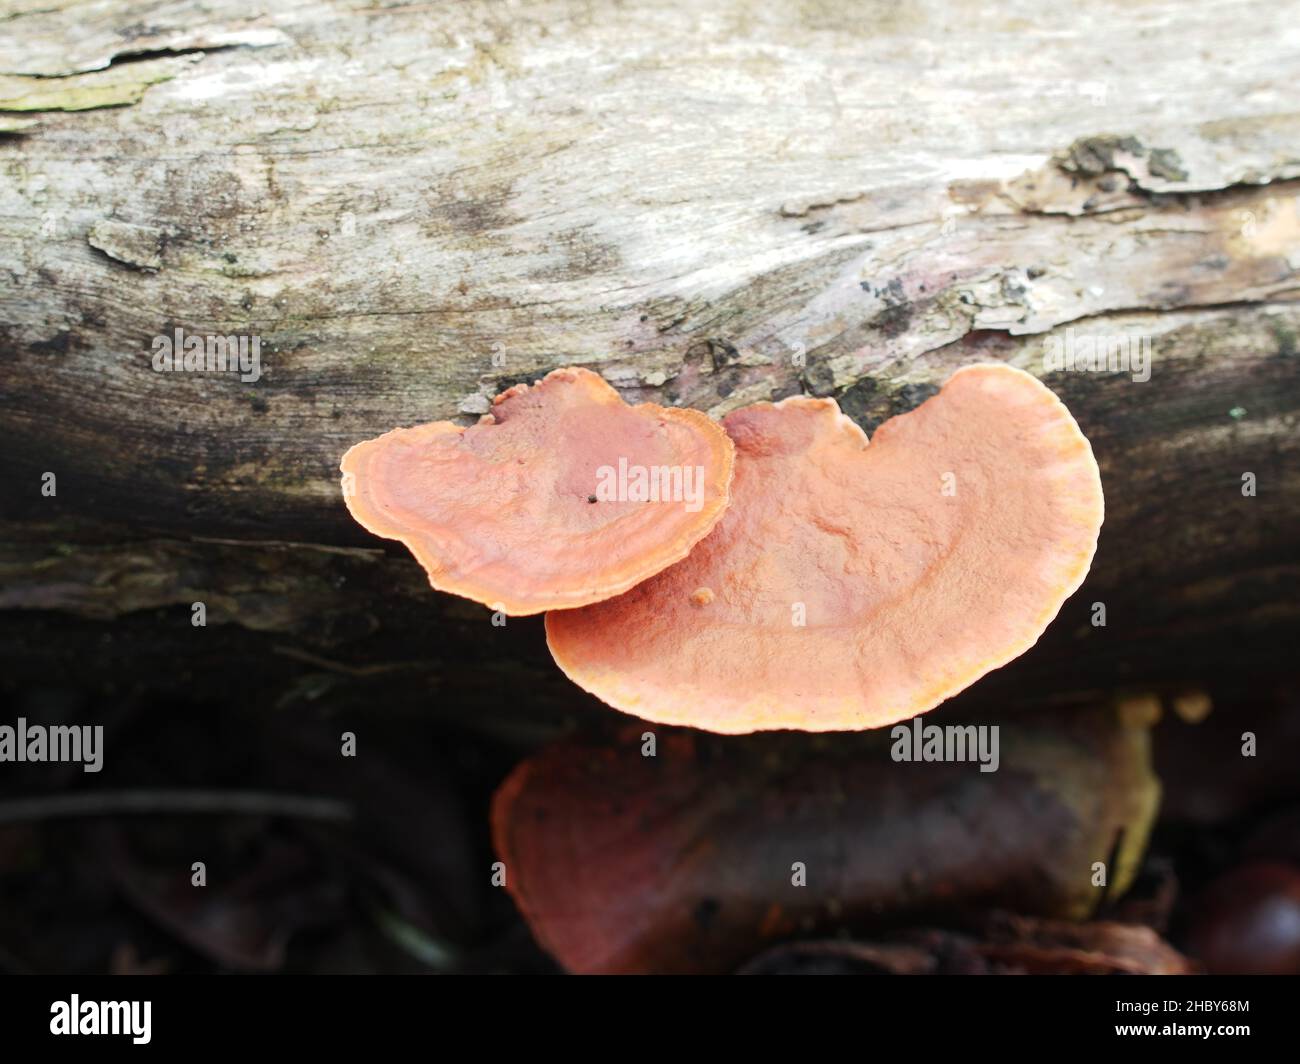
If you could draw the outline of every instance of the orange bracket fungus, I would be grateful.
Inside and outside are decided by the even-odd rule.
[[[737,450],[731,505],[714,531],[681,562],[615,599],[546,617],[548,641],[556,662],[572,680],[610,705],[649,720],[736,734],[768,729],[857,730],[885,726],[928,710],[1030,648],[1088,572],[1104,512],[1100,476],[1088,442],[1058,397],[1033,376],[1004,364],[981,364],[961,369],[926,403],[881,425],[872,442],[830,399],[798,397],[736,409],[722,422]]]
[[[492,411],[469,429],[444,421],[390,432],[352,447],[342,458],[344,496],[353,518],[374,534],[403,542],[426,570],[433,587],[483,603],[512,616],[584,606],[617,595],[681,559],[715,525],[728,503],[735,448],[720,426],[700,411],[628,404],[599,375],[579,367],[555,370],[533,386],[517,385],[496,396]]]

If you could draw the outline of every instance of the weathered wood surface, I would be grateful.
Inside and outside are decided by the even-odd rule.
[[[1293,2],[1011,3],[572,3],[369,5],[283,0],[255,19],[238,3],[20,2],[0,17],[0,437],[5,455],[0,615],[16,674],[58,660],[96,675],[225,676],[233,652],[278,692],[316,674],[367,691],[451,682],[457,703],[499,700],[514,682],[561,706],[573,690],[549,671],[535,624],[491,629],[485,613],[427,591],[412,561],[353,526],[338,497],[337,460],[348,444],[398,425],[478,414],[499,388],[572,362],[597,368],[630,399],[686,404],[714,412],[802,391],[834,396],[868,428],[924,399],[960,363],[996,357],[1041,374],[1075,412],[1101,461],[1109,513],[1093,575],[1034,653],[981,686],[985,697],[1099,690],[1282,670],[1300,627],[1297,588],[1300,515],[1300,109],[1300,6]],[[262,377],[153,372],[151,342],[174,331],[260,336]],[[1083,336],[1151,340],[1151,376],[1049,371],[1045,342]],[[201,598],[227,639],[178,650],[190,603]],[[489,656],[505,680],[453,679],[441,664]],[[1108,628],[1087,624],[1092,601],[1108,603]],[[57,496],[40,493],[46,471],[57,473]]]

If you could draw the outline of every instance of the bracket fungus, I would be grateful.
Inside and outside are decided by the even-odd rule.
[[[468,429],[447,421],[395,430],[351,447],[341,461],[345,500],[354,519],[374,534],[403,542],[425,569],[434,588],[478,601],[513,616],[584,606],[623,592],[679,560],[714,527],[728,503],[735,448],[721,427],[701,411],[628,404],[599,375],[581,368],[557,369],[533,385],[515,385],[494,398],[493,410]]]
[[[925,712],[1032,646],[1089,570],[1103,516],[1101,479],[1089,443],[1057,396],[1030,374],[1001,363],[961,368],[928,402],[881,425],[872,441],[829,399],[798,397],[736,409],[722,422],[738,449],[731,504],[715,530],[682,561],[616,599],[546,617],[548,642],[555,660],[572,680],[613,707],[650,720],[734,734],[768,729],[859,730],[884,726]]]
[[[1070,706],[1001,719],[1003,765],[992,775],[954,761],[929,763],[920,771],[890,759],[888,732],[826,737],[772,732],[739,741],[687,730],[661,729],[654,758],[642,753],[643,724],[624,724],[614,731],[573,735],[543,748],[516,766],[492,798],[491,819],[495,853],[508,869],[505,884],[540,945],[570,971],[582,973],[714,973],[729,970],[772,944],[798,936],[895,925],[924,916],[956,921],[993,908],[1074,921],[1088,917],[1107,900],[1122,896],[1137,876],[1159,803],[1159,783],[1151,767],[1149,725],[1130,721],[1109,705]],[[1103,891],[1093,881],[1098,861],[1108,869]]]

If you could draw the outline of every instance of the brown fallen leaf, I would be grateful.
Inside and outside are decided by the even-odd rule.
[[[740,969],[740,974],[882,974],[893,975],[974,974],[1102,975],[1123,974],[1179,975],[1195,973],[1195,966],[1149,928],[1103,921],[1076,924],[1018,916],[1001,915],[989,921],[980,933],[961,933],[943,930],[912,930],[893,933],[877,941],[818,940],[786,943],[767,951]]]
[[[222,834],[225,824],[181,821],[124,826],[109,822],[97,826],[99,855],[111,879],[140,913],[222,967],[245,971],[276,971],[283,966],[287,944],[297,931],[337,919],[343,901],[341,885],[321,875],[321,868],[302,844],[270,835],[263,824],[251,825],[233,846]],[[207,859],[209,882],[204,886],[193,885],[190,857],[201,852]]]
[[[109,960],[109,973],[113,975],[160,975],[171,974],[173,964],[166,958],[158,958],[146,961],[141,956],[133,942],[124,941],[115,946]]]

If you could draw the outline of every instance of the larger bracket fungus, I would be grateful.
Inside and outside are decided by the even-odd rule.
[[[731,504],[717,527],[686,559],[617,598],[546,617],[547,637],[555,660],[572,680],[610,705],[646,719],[732,734],[779,728],[818,731],[875,729],[927,711],[1031,647],[1089,571],[1103,517],[1103,488],[1090,445],[1057,396],[1030,374],[1004,364],[981,364],[960,369],[927,403],[880,426],[872,442],[831,400],[798,397],[736,409],[723,422],[738,451]]]
[[[681,559],[716,524],[728,502],[734,457],[734,446],[719,425],[702,412],[647,404],[629,406],[599,375],[581,368],[557,369],[532,386],[516,385],[496,397],[492,411],[468,429],[447,421],[396,430],[352,447],[342,458],[344,497],[355,520],[375,534],[404,542],[425,569],[434,588],[467,597],[514,616],[578,607],[619,594]]]

